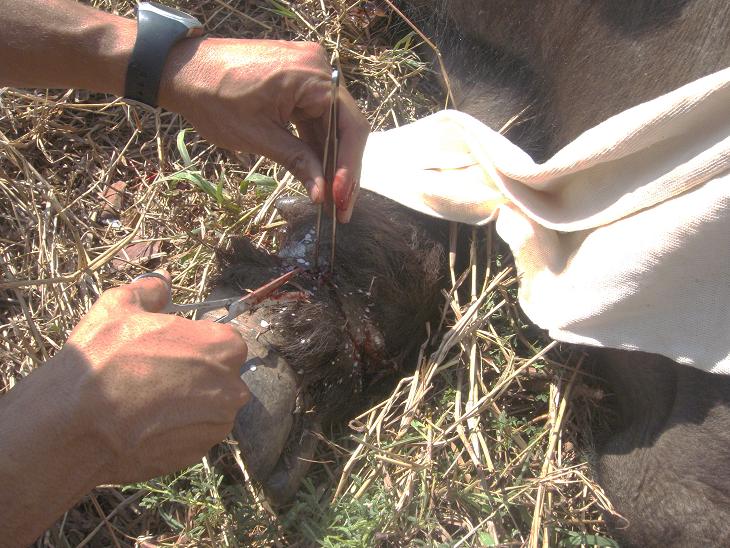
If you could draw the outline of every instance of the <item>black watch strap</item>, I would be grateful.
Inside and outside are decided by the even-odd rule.
[[[158,94],[163,69],[170,50],[179,41],[188,36],[202,34],[202,25],[191,16],[152,2],[139,2],[138,12],[137,36],[127,70],[124,94],[126,98],[141,102],[154,107],[158,105]]]

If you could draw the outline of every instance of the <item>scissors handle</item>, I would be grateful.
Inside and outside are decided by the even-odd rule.
[[[225,307],[226,308],[230,307],[235,301],[239,300],[239,297],[231,297],[223,299],[210,300],[198,302],[181,304],[173,302],[170,296],[170,300],[160,312],[163,313],[186,313],[196,311],[207,311]],[[162,274],[154,271],[141,274],[132,279],[132,283],[145,278],[156,278],[161,280],[169,286],[171,282]]]
[[[243,297],[235,297],[191,303],[179,304],[170,300],[161,312],[166,313],[184,313],[194,311],[208,311],[224,307],[227,308],[227,314],[215,320],[216,323],[228,323],[245,312],[252,309],[271,296],[272,293],[303,271],[300,267],[295,269],[275,279],[260,287]],[[133,282],[143,278],[154,277],[169,283],[162,274],[155,272],[141,274],[132,280]]]

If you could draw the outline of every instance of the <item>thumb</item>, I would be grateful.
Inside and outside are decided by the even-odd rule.
[[[133,292],[135,299],[137,305],[147,312],[161,312],[171,300],[171,276],[165,269],[159,269],[152,272],[146,273],[136,277],[128,286]]]
[[[304,184],[313,202],[318,203],[324,200],[324,188],[325,182],[320,158],[316,156],[310,145],[296,137],[292,133],[280,127],[277,131],[270,133],[271,139],[261,145],[261,154],[282,165]]]

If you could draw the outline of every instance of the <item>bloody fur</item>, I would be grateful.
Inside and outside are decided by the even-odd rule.
[[[401,369],[406,358],[423,343],[426,335],[426,323],[438,320],[445,269],[443,235],[439,230],[430,230],[421,217],[379,196],[362,193],[350,223],[338,226],[336,245],[336,267],[333,274],[313,268],[298,277],[290,287],[306,297],[287,302],[268,301],[264,306],[262,314],[272,330],[267,339],[274,348],[302,378],[302,384],[312,397],[318,415],[324,420],[333,415],[341,416],[357,404],[357,394],[370,384]],[[290,267],[289,262],[255,247],[246,238],[233,241],[230,251],[221,252],[224,273],[216,283],[241,289],[255,287]],[[288,222],[284,243],[301,240],[316,224],[316,209],[302,200],[289,199],[279,203],[279,209]],[[329,257],[328,243],[323,239],[320,255]],[[329,234],[326,219],[322,234]]]

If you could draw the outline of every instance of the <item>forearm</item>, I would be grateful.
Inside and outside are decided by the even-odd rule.
[[[62,363],[52,361],[23,380],[7,394],[0,397],[0,521],[2,531],[0,546],[26,546],[102,480],[102,467],[107,464],[101,453],[99,442],[81,427],[83,410],[78,407],[78,388],[62,375]],[[82,382],[83,375],[79,375],[78,381]]]
[[[136,24],[133,20],[103,12],[70,0],[0,0],[0,86],[76,88],[122,95],[128,60],[134,45],[136,34]]]
[[[325,179],[322,168],[324,136],[328,130],[332,88],[331,69],[324,49],[315,43],[200,38],[182,40],[169,51],[159,86],[158,104],[185,117],[201,135],[212,143],[231,150],[261,154],[289,169],[307,188],[313,201],[320,202],[325,198]],[[123,96],[128,65],[137,35],[136,21],[95,10],[69,0],[0,0],[0,86],[80,88]],[[362,157],[370,127],[353,99],[344,88],[338,94],[338,158],[332,185],[338,220],[348,223],[356,197]],[[294,123],[299,134],[296,138],[289,130],[289,123]]]

